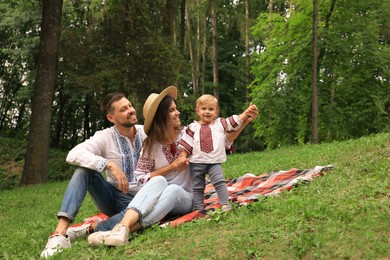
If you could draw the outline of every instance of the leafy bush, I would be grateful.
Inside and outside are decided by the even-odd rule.
[[[19,175],[11,172],[7,172],[7,171],[1,168],[0,169],[0,177],[1,175],[0,182],[0,190],[11,189],[18,186],[19,185],[20,177]]]
[[[20,180],[22,175],[25,155],[27,145],[26,141],[9,138],[0,138],[0,190],[11,189],[19,186]],[[49,149],[48,170],[48,178],[49,182],[61,181],[70,179],[70,178],[74,171],[74,167],[66,163],[65,159],[68,152],[55,149]]]

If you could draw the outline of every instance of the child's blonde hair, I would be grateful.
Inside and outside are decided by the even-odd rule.
[[[196,109],[197,109],[203,104],[205,104],[215,102],[217,104],[217,108],[219,107],[217,97],[216,99],[213,95],[207,94],[205,94],[201,96],[196,100]]]

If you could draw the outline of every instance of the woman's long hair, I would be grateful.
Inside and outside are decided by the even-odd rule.
[[[173,102],[177,102],[170,96],[168,95],[163,98],[158,107],[154,116],[149,133],[143,144],[143,158],[150,158],[153,145],[157,142],[162,143],[171,137],[167,135],[171,133],[168,129],[168,121],[169,109],[172,103]]]

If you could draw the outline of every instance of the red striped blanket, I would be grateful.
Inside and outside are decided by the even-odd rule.
[[[229,195],[229,199],[231,202],[240,206],[259,201],[260,196],[269,196],[276,195],[283,191],[293,189],[291,188],[299,183],[304,183],[312,181],[316,177],[322,176],[324,171],[334,168],[331,164],[327,166],[317,166],[311,169],[300,170],[295,168],[285,171],[277,171],[269,173],[265,173],[257,176],[253,174],[249,173],[234,179],[226,179]],[[205,210],[201,211],[195,211],[177,218],[168,220],[168,219],[163,220],[161,226],[176,226],[186,222],[192,221],[199,218],[207,217],[207,211],[214,210],[220,206],[217,194],[212,184],[209,181],[205,190]],[[84,222],[94,222],[106,219],[108,217],[103,214],[98,214],[84,220]]]
[[[260,196],[267,196],[276,195],[285,190],[291,190],[293,186],[300,182],[304,183],[309,182],[314,178],[322,176],[324,171],[334,168],[330,165],[326,166],[317,166],[311,169],[300,170],[294,168],[287,171],[277,171],[269,173],[265,173],[257,176],[250,173],[244,175],[230,180],[226,180],[229,194],[229,200],[233,203],[240,205],[240,206],[259,201]],[[211,183],[206,186],[205,193],[205,210],[201,211],[196,211],[167,222],[164,225],[176,226],[202,217],[207,217],[207,211],[214,210],[220,206],[216,192]]]

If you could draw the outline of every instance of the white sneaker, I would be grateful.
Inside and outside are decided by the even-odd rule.
[[[73,241],[78,238],[82,238],[86,237],[89,233],[89,229],[92,224],[93,223],[84,223],[86,224],[76,225],[70,226],[67,230],[66,234],[70,240],[71,241]]]
[[[104,244],[108,246],[118,246],[123,245],[127,243],[129,239],[129,230],[127,226],[122,224],[117,224],[111,231],[109,235],[108,236],[104,238]]]
[[[88,236],[88,241],[89,245],[93,247],[97,247],[103,244],[106,237],[110,235],[111,231],[99,231],[94,233],[93,233]]]
[[[71,246],[70,239],[63,236],[64,235],[58,234],[54,234],[50,236],[46,245],[44,249],[41,254],[41,257],[48,258],[53,255],[57,253],[62,251],[63,248],[70,248]]]
[[[227,205],[223,205],[221,206],[222,212],[228,212],[232,211],[232,206],[229,204],[225,204]]]

